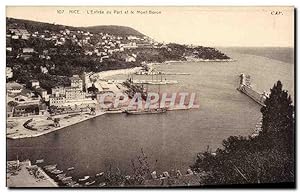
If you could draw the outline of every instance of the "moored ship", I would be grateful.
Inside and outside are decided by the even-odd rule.
[[[167,110],[167,108],[156,108],[154,109],[138,110],[125,110],[125,113],[132,115],[136,115],[149,114],[154,114],[165,113]]]

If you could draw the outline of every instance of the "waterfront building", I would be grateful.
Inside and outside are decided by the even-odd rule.
[[[64,97],[65,93],[65,87],[61,86],[58,86],[51,89],[51,91],[52,95],[57,96],[63,95]]]
[[[44,89],[40,87],[41,88],[37,88],[36,91],[42,98],[43,100],[48,101],[49,101],[49,95],[47,94],[47,90]]]
[[[78,89],[83,90],[83,82],[78,75],[72,75],[74,76],[70,78],[71,83],[71,87],[76,88],[80,88]]]
[[[41,97],[35,93],[30,90],[27,89],[17,83],[9,83],[7,87],[8,87],[7,102],[7,107],[8,117],[15,117],[26,116],[37,115],[41,115],[45,114],[46,108],[47,110],[46,105],[41,102]],[[12,105],[12,104],[16,104],[17,105]],[[45,96],[44,93],[43,96]]]
[[[16,117],[23,117],[35,115],[44,115],[46,113],[47,107],[45,104],[20,104],[14,108],[13,116]]]
[[[65,97],[64,95],[59,95],[58,93],[55,95],[50,95],[49,98],[49,105],[51,106],[55,106],[60,107],[64,106],[65,102],[66,102]]]
[[[80,77],[83,82],[83,90],[86,91],[87,89],[88,88],[92,86],[92,82],[90,80],[90,76],[94,73],[90,72],[89,73],[83,72],[80,76]]]
[[[21,84],[14,82],[10,82],[6,84],[7,92],[9,94],[13,94],[20,93],[22,91],[23,87]]]
[[[65,93],[66,101],[71,100],[77,100],[84,99],[85,97],[85,92],[83,92],[81,88],[81,91],[80,88],[76,87],[66,87],[65,89]]]
[[[13,101],[18,103],[19,104],[29,105],[32,104],[39,104],[40,102],[40,96],[39,96],[35,94],[31,91],[27,89],[23,88],[20,93],[14,93],[8,94],[7,99],[8,102]]]

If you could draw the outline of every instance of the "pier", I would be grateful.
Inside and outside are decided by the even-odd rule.
[[[179,83],[178,82],[177,80],[132,80],[131,79],[132,83],[137,84],[143,84],[158,85],[175,84]],[[115,80],[109,79],[111,80],[106,80],[108,84],[121,83],[126,82],[126,80]]]
[[[11,188],[18,187],[32,187],[58,187],[57,183],[44,172],[41,168],[36,165],[31,165],[31,163],[29,160],[21,162],[18,160],[14,160],[16,161],[7,161],[7,186]]]
[[[264,101],[265,103],[266,98],[268,97],[266,93],[265,92],[261,94],[256,91],[252,89],[251,84],[251,82],[250,75],[245,75],[243,72],[240,76],[240,84],[238,88],[236,89],[238,90],[249,97],[257,103],[262,106],[265,106]]]

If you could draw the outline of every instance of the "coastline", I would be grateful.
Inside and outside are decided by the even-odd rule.
[[[194,58],[192,59],[188,59],[184,61],[179,61],[173,60],[167,61],[160,63],[153,63],[156,64],[161,64],[176,63],[192,62],[234,62],[238,60],[236,60],[231,58],[229,59],[198,59]]]
[[[100,80],[110,76],[119,75],[124,75],[138,72],[139,71],[143,68],[141,67],[134,67],[132,68],[128,68],[112,70],[105,71],[93,73],[90,77],[91,78],[99,78]],[[175,60],[169,60],[162,62],[151,62],[145,64],[148,65],[146,66],[151,67],[155,65],[159,65],[171,63],[175,63],[194,62],[235,62],[236,60],[231,58],[229,59],[215,59],[211,60],[199,59],[189,59],[185,61]]]
[[[141,67],[134,67],[132,68],[128,68],[113,70],[104,71],[100,72],[93,73],[90,77],[91,78],[103,79],[107,77],[121,74],[129,74],[137,72],[143,68]]]

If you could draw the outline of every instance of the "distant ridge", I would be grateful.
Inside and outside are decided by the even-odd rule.
[[[81,27],[67,26],[58,24],[54,24],[43,22],[29,20],[10,18],[6,18],[7,26],[9,28],[15,28],[13,27],[20,28],[25,28],[30,31],[42,31],[46,29],[51,30],[61,30],[67,28],[71,30],[79,30],[88,31],[94,33],[105,33],[113,35],[124,36],[130,36],[128,35],[136,36],[140,37],[145,35],[130,27],[113,25],[101,25],[97,26]]]
[[[145,35],[136,30],[130,27],[123,26],[111,25],[101,25],[99,26],[94,26],[86,27],[82,28],[85,29],[93,33],[104,33],[116,35],[122,36],[126,36],[131,35],[140,37]]]

